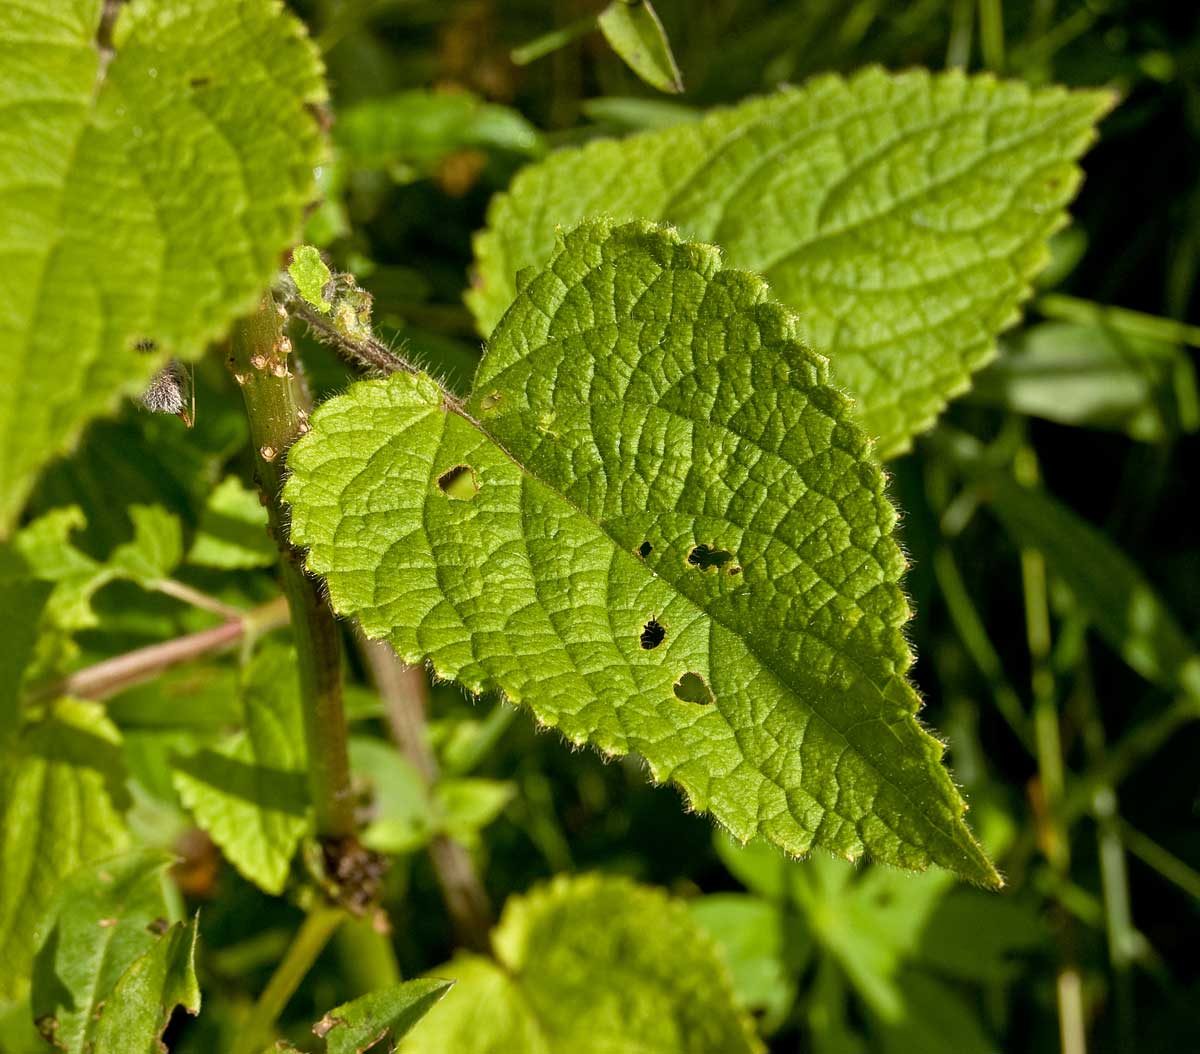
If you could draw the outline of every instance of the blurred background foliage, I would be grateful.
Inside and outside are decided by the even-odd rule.
[[[927,721],[950,740],[949,761],[973,805],[973,820],[1009,880],[999,896],[957,886],[948,876],[851,867],[823,856],[792,864],[765,850],[735,848],[668,789],[653,789],[636,759],[604,765],[592,752],[573,753],[494,699],[469,700],[453,685],[430,686],[433,741],[444,777],[429,793],[387,743],[384,709],[366,686],[351,690],[357,776],[376,793],[368,841],[394,856],[385,894],[390,936],[358,923],[339,932],[288,1008],[283,1027],[301,1045],[322,1011],[398,974],[410,976],[447,959],[455,939],[424,849],[439,824],[471,847],[495,903],[552,874],[597,869],[623,873],[681,895],[718,942],[772,1052],[1200,1051],[1200,688],[1194,651],[1200,615],[1200,534],[1187,504],[1200,448],[1195,368],[1200,250],[1200,12],[1194,4],[1140,0],[777,0],[656,0],[686,89],[666,96],[639,82],[597,33],[562,33],[561,47],[520,66],[510,52],[597,11],[584,0],[296,0],[329,64],[333,146],[306,236],[374,294],[377,329],[459,389],[468,385],[480,345],[461,297],[489,198],[525,163],[562,144],[690,120],[700,111],[827,70],[958,66],[1045,83],[1117,86],[1124,98],[1084,163],[1087,180],[1022,324],[1005,334],[1001,356],[912,453],[891,465],[916,615],[910,627]],[[78,453],[46,473],[33,509],[80,505],[88,524],[73,536],[82,558],[101,563],[134,533],[133,504],[159,504],[180,518],[193,556],[180,578],[234,606],[262,603],[276,594],[242,489],[226,475],[250,481],[245,423],[219,358],[196,366],[196,428],[134,409],[93,427]],[[174,791],[170,757],[208,745],[229,721],[234,662],[213,660],[114,699],[109,712],[124,732],[141,835],[184,853],[177,879],[189,903],[202,907],[204,1015],[172,1025],[173,1051],[226,1050],[249,996],[265,984],[302,914],[255,889],[192,827]],[[114,574],[95,584],[96,621],[73,634],[80,664],[210,624],[211,616]],[[317,393],[341,390],[351,377],[322,347],[302,348]]]

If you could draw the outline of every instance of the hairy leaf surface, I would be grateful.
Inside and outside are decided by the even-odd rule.
[[[62,880],[79,866],[126,848],[128,837],[120,812],[127,804],[118,732],[98,706],[64,699],[55,704],[49,718],[27,729],[0,761],[0,1002],[16,999],[26,990],[34,952],[44,934],[43,926]]]
[[[293,648],[269,646],[262,649],[247,670],[242,684],[243,728],[224,743],[177,761],[174,783],[184,803],[238,871],[265,890],[276,895],[283,891],[291,859],[307,827],[308,792],[305,777],[305,748],[296,658]]]
[[[968,387],[970,375],[993,356],[996,333],[1014,321],[1031,279],[1047,260],[1046,238],[1065,223],[1064,209],[1080,181],[1075,162],[1094,136],[1094,124],[1113,102],[1110,93],[1041,89],[980,77],[912,71],[893,76],[873,67],[850,79],[828,75],[677,128],[562,151],[523,172],[491,206],[488,229],[476,239],[477,285],[467,297],[483,332],[489,334],[513,298],[521,268],[543,264],[553,251],[555,225],[571,226],[586,216],[670,221],[687,236],[719,243],[733,265],[763,273],[781,301],[799,311],[799,336],[830,357],[836,381],[855,396],[884,457],[906,450],[912,434],[929,427],[948,399]]]
[[[321,140],[307,105],[324,98],[318,62],[299,25],[275,0],[178,0],[169,4],[138,0],[119,7],[110,40],[101,40],[102,0],[82,0],[73,4],[7,4],[0,8],[0,269],[4,274],[0,335],[0,536],[11,527],[41,465],[72,442],[88,419],[111,408],[118,393],[134,390],[168,354],[193,356],[252,304],[298,229]]]
[[[326,578],[334,606],[414,663],[428,657],[436,670],[478,692],[497,687],[578,744],[588,740],[606,754],[639,753],[658,780],[670,779],[742,839],[760,832],[793,854],[818,845],[852,858],[866,851],[893,864],[920,869],[934,862],[989,885],[999,880],[962,821],[963,802],[940,763],[942,748],[913,718],[920,701],[905,676],[912,658],[900,630],[909,612],[898,583],[906,565],[891,535],[895,520],[877,465],[843,395],[827,383],[825,360],[799,343],[795,318],[769,300],[761,279],[721,267],[719,252],[642,223],[616,227],[594,221],[569,234],[546,269],[530,279],[492,338],[465,409],[423,375],[364,382],[322,406],[289,457],[293,539],[309,549],[309,567]]]
[[[713,945],[682,904],[657,891],[618,877],[561,878],[529,896],[511,899],[492,937],[498,963],[474,954],[460,954],[442,969],[458,981],[453,995],[414,1028],[400,1049],[415,1054],[494,1054],[519,1050],[528,1054],[606,1054],[613,1051],[652,1051],[656,1054],[748,1054],[761,1049],[746,1018],[736,1006],[729,976]]]

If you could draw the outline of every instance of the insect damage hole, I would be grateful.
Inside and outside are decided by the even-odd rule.
[[[730,551],[705,544],[699,544],[692,548],[687,557],[688,564],[696,567],[703,571],[715,568],[720,569],[732,561],[733,555]]]
[[[694,703],[702,705],[710,705],[715,703],[715,697],[707,682],[700,674],[693,672],[686,672],[673,686],[674,695],[681,701]]]
[[[474,469],[470,465],[460,464],[448,469],[439,476],[437,482],[439,488],[447,497],[455,500],[468,501],[473,499],[479,490],[479,483]]]
[[[645,623],[640,636],[640,646],[646,650],[652,650],[660,645],[665,638],[666,630],[656,619],[652,618]]]
[[[637,550],[638,555],[644,560],[653,550],[652,544],[648,541],[643,541],[640,545]]]

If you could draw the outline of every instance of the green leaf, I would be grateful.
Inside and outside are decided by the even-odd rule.
[[[488,229],[476,239],[476,281],[467,298],[483,333],[489,334],[516,293],[518,271],[543,264],[553,252],[556,225],[571,226],[586,216],[654,219],[677,224],[686,237],[714,241],[726,252],[729,264],[763,273],[782,302],[798,311],[798,337],[830,357],[835,380],[854,395],[884,457],[906,450],[912,435],[930,426],[948,399],[967,388],[971,374],[993,357],[996,334],[1015,320],[1032,278],[1047,260],[1046,239],[1067,221],[1063,210],[1080,183],[1075,161],[1094,137],[1094,124],[1114,103],[1110,92],[1069,92],[964,75],[915,71],[892,75],[873,67],[849,79],[828,75],[681,127],[565,150],[522,172],[490,208]]]
[[[661,91],[671,93],[681,93],[685,88],[661,21],[649,0],[612,0],[598,16],[598,25],[611,47],[642,80]]]
[[[454,985],[453,981],[421,978],[401,983],[378,990],[335,1008],[312,1028],[317,1037],[325,1037],[328,1054],[362,1054],[388,1038],[393,1044],[401,1038],[443,998]]]
[[[310,196],[321,137],[308,107],[324,98],[319,62],[300,25],[274,0],[245,0],[231,18],[226,0],[179,0],[168,5],[140,0],[120,7],[109,48],[96,42],[104,5],[98,0],[67,5],[4,5],[0,15],[0,266],[5,276],[5,307],[0,336],[0,537],[11,528],[41,466],[75,441],[87,419],[113,409],[119,393],[133,394],[169,356],[193,357],[254,303],[299,228],[303,208]],[[154,355],[137,350],[152,340]]]
[[[153,588],[163,579],[167,578],[183,559],[182,527],[179,518],[160,506],[132,505],[129,510],[135,531],[133,540],[116,548],[107,561],[115,571],[147,588]]]
[[[439,781],[434,790],[435,804],[443,831],[455,839],[469,844],[478,841],[479,832],[496,820],[516,794],[516,786],[509,782],[476,778],[449,778]]]
[[[443,970],[458,980],[454,996],[413,1030],[404,1049],[415,1054],[499,1054],[518,1050],[530,1054],[600,1054],[613,1051],[652,1051],[658,1054],[735,1054],[762,1049],[745,1017],[736,1006],[728,974],[709,938],[694,922],[685,906],[659,891],[619,878],[594,875],[560,879],[525,897],[510,899],[493,937],[496,961],[461,953]]]
[[[323,313],[328,313],[333,307],[323,294],[324,287],[332,279],[332,274],[322,258],[318,249],[308,245],[301,245],[296,247],[287,269],[303,299]]]
[[[1193,393],[1195,382],[1188,358],[1179,347],[1143,337],[1128,337],[1100,324],[1049,322],[1030,328],[1009,344],[1006,354],[977,377],[971,400],[1070,425],[1121,431],[1144,442],[1162,441],[1182,425],[1176,386],[1185,383]]]
[[[162,1054],[161,1037],[176,1006],[181,1006],[193,1016],[200,1012],[201,996],[194,965],[195,950],[198,928],[198,915],[190,923],[176,923],[145,953],[131,965],[120,978],[100,1014],[92,1054]]]
[[[211,493],[201,514],[192,546],[187,557],[190,564],[231,570],[272,566],[278,559],[280,553],[267,532],[267,515],[256,491],[248,488],[235,476],[227,476]]]
[[[0,650],[0,752],[20,725],[20,691],[25,671],[34,659],[41,617],[52,590],[51,584],[21,575],[9,578],[10,567],[6,565],[5,554],[0,553],[0,639],[4,642]]]
[[[364,382],[322,406],[289,457],[293,540],[309,548],[308,567],[326,578],[334,607],[415,664],[428,656],[435,670],[479,693],[497,687],[575,743],[591,742],[607,755],[639,752],[656,780],[672,780],[743,840],[759,832],[794,854],[816,845],[852,857],[866,852],[903,867],[941,864],[987,885],[999,880],[962,821],[963,803],[940,762],[943,747],[914,721],[920,700],[904,676],[912,660],[901,631],[909,612],[899,585],[905,561],[891,536],[896,514],[845,397],[827,384],[825,361],[796,341],[796,322],[752,275],[722,269],[718,252],[641,223],[616,228],[595,221],[567,235],[547,270],[530,278],[488,347],[465,410],[423,375]],[[475,496],[446,492],[466,477]]]
[[[93,1047],[100,1013],[126,969],[161,940],[156,928],[165,925],[169,914],[163,890],[163,873],[172,858],[161,851],[141,850],[93,863],[74,872],[61,887],[53,924],[35,959],[31,1001],[32,1012],[44,1037],[67,1054],[87,1054]]]
[[[128,806],[118,732],[97,705],[62,699],[53,706],[47,719],[26,729],[4,758],[0,758],[0,1003],[19,998],[26,989],[34,953],[46,931],[46,917],[63,879],[80,866],[125,849],[128,838],[120,813]]]
[[[1006,473],[986,473],[989,507],[1019,545],[1040,549],[1051,569],[1064,583],[1105,640],[1129,666],[1150,681],[1173,691],[1181,690],[1200,701],[1200,653],[1141,571],[1101,532],[1044,491],[1023,487]]]
[[[442,159],[459,150],[474,148],[497,149],[528,155],[540,153],[544,147],[539,132],[515,110],[485,101],[467,91],[435,92],[415,90],[364,101],[341,111],[333,135],[343,164],[352,169],[384,169],[403,180],[431,173]]]
[[[811,955],[811,940],[790,930],[787,917],[779,906],[746,894],[726,893],[701,897],[689,904],[693,918],[714,939],[731,975],[735,992],[742,1006],[763,1013],[761,1025],[764,1032],[773,1032],[784,1022],[794,1003],[797,985],[795,978]]]
[[[436,831],[436,821],[425,781],[416,767],[393,747],[375,738],[356,736],[350,738],[349,751],[352,771],[356,780],[365,785],[370,797],[369,820],[361,835],[364,845],[379,852],[390,853],[410,853],[426,845]]]
[[[306,758],[298,670],[294,649],[280,645],[265,645],[246,670],[241,689],[243,728],[219,746],[176,760],[175,785],[182,801],[238,871],[266,891],[277,895],[283,892],[292,858],[308,826],[308,796],[305,776]]]

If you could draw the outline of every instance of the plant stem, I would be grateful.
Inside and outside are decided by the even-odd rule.
[[[131,651],[83,668],[34,692],[34,700],[44,700],[64,695],[93,700],[103,700],[158,676],[170,667],[230,648],[248,636],[256,636],[287,624],[289,620],[286,598],[280,597],[209,629]]]
[[[439,778],[438,764],[428,741],[426,724],[427,690],[424,672],[401,661],[387,643],[360,638],[363,655],[385,704],[387,718],[394,738],[402,754],[411,762],[427,785],[432,787]],[[490,931],[493,919],[490,901],[466,847],[448,836],[440,834],[432,839],[429,848],[431,862],[459,941],[466,946],[483,951],[490,951]]]
[[[326,843],[354,839],[356,829],[350,781],[346,726],[342,698],[340,633],[334,617],[321,594],[319,584],[305,572],[302,553],[290,544],[281,497],[286,453],[294,439],[308,430],[309,397],[292,366],[291,343],[283,333],[281,313],[268,293],[255,313],[235,325],[229,353],[229,366],[242,391],[250,427],[258,485],[267,508],[269,529],[279,549],[282,585],[289,607],[297,649],[308,756],[308,774],[318,836]]]
[[[182,582],[170,578],[158,580],[154,584],[154,589],[158,592],[200,609],[208,611],[227,619],[233,619],[241,616],[241,610]]]
[[[1046,570],[1042,552],[1024,547],[1020,555],[1025,606],[1028,649],[1030,654],[1034,731],[1040,786],[1044,801],[1040,841],[1049,865],[1059,880],[1070,880],[1070,835],[1060,818],[1065,782],[1054,675],[1050,664],[1052,645]],[[1081,978],[1074,949],[1074,927],[1067,913],[1059,909],[1055,927],[1059,961],[1056,988],[1062,1054],[1086,1054],[1086,1031]],[[1013,468],[1020,484],[1034,487],[1039,480],[1035,453],[1027,444],[1019,451]]]
[[[331,937],[347,916],[343,909],[319,902],[309,912],[284,956],[251,1011],[249,1019],[241,1029],[233,1049],[234,1054],[255,1054],[270,1038],[275,1022]]]

